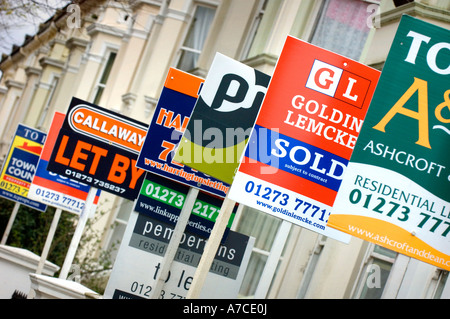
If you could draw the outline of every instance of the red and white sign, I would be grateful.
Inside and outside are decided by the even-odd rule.
[[[133,122],[129,121],[124,117],[115,116],[113,113],[108,113],[88,105],[81,104],[75,107],[70,111],[68,122],[73,131],[106,143],[114,144],[113,145],[135,153],[139,153],[147,133],[145,126],[140,126]]]
[[[228,196],[234,200],[333,238],[343,241],[349,241],[349,236],[326,226],[327,221],[347,164],[350,158],[377,82],[380,72],[350,59],[289,36],[286,41],[276,67],[246,150]]]
[[[71,213],[80,214],[84,208],[86,199],[90,188],[88,185],[48,171],[46,169],[58,135],[63,123],[65,116],[63,113],[55,112],[40,159],[38,163],[36,173],[34,177],[28,193],[28,197],[51,206],[62,209]],[[99,197],[101,191],[98,191],[93,204],[91,213],[95,212]]]

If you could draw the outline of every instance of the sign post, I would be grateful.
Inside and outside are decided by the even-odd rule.
[[[59,278],[66,279],[70,269],[84,229],[93,207],[99,189],[132,200],[137,197],[143,180],[145,171],[135,167],[136,160],[145,138],[147,126],[135,120],[73,97],[58,135],[47,166],[48,171],[70,178],[91,186],[89,191],[63,265]]]
[[[22,204],[43,212],[46,210],[47,206],[39,202],[31,200],[27,197],[31,181],[36,171],[36,167],[46,138],[46,134],[42,132],[21,124],[19,124],[5,159],[0,176],[0,196],[16,202],[13,210],[2,238],[1,244],[6,244],[6,242],[20,206]]]
[[[450,271],[450,159],[448,155],[450,112],[450,91],[448,87],[450,72],[448,65],[450,58],[450,31],[404,14],[400,22],[367,115],[328,223],[332,227],[384,247]]]
[[[18,211],[20,207],[20,203],[16,202],[13,208],[13,210],[9,219],[6,227],[0,244],[5,245],[9,236],[9,234],[12,228],[12,226],[16,218]]]
[[[67,279],[68,274],[70,270],[74,257],[79,245],[80,241],[82,235],[88,219],[97,193],[97,189],[95,187],[91,187],[89,191],[83,211],[81,213],[74,233],[67,253],[62,267],[60,273],[59,278],[63,279]]]
[[[217,53],[198,98],[186,129],[176,150],[174,160],[223,181],[228,184],[232,183],[240,159],[246,145],[270,80],[270,76],[221,54]],[[199,296],[207,274],[223,236],[236,203],[226,196],[216,220],[187,297],[195,299]]]
[[[54,215],[44,246],[43,251],[42,251],[39,263],[35,273],[37,274],[41,274],[43,269],[53,240],[62,211],[59,207],[55,211]]]
[[[223,196],[223,189],[221,185],[229,189],[219,181],[211,180],[208,176],[184,166],[180,163],[173,161],[173,153],[185,129],[202,84],[204,80],[200,78],[176,69],[170,68],[150,126],[136,165],[148,171],[147,176],[152,180],[160,178],[150,176],[154,174],[162,177],[162,182],[155,187],[152,182],[144,179],[144,183],[149,183],[150,191],[148,186],[142,188],[134,209],[140,213],[154,215],[156,209],[163,210],[165,215],[170,215],[169,223],[177,223],[162,262],[161,271],[158,272],[152,294],[152,298],[159,298],[165,282],[163,278],[167,278],[176,253],[190,217],[196,199],[201,189]],[[174,184],[177,189],[177,182],[184,184],[188,187],[186,198],[176,190],[161,184]],[[154,188],[173,195],[163,199]],[[174,181],[167,181],[163,179],[169,179]]]
[[[59,207],[55,211],[49,231],[42,251],[38,265],[36,269],[35,274],[41,274],[44,268],[45,263],[53,240],[62,211]],[[28,294],[27,299],[33,299],[35,296],[35,292],[31,287],[30,290]]]
[[[230,186],[223,182],[174,160],[175,151],[190,121],[190,117],[195,105],[204,80],[176,69],[171,68],[168,73],[164,87],[155,110],[155,114],[149,127],[148,133],[137,162],[137,166],[146,170],[151,173],[143,183],[148,186],[143,188],[134,209],[141,213],[153,216],[161,214],[165,216],[169,215],[171,220],[165,221],[172,224],[176,219],[176,226],[169,246],[163,260],[162,267],[152,294],[157,299],[164,284],[163,280],[171,266],[181,238],[185,229],[200,234],[205,237],[213,236],[207,231],[201,229],[209,230],[215,218],[221,218],[222,210],[217,209],[210,203],[211,199],[209,194],[200,194],[203,198],[197,198],[200,190],[223,198]],[[183,186],[173,185],[172,180],[190,187],[181,212],[177,212],[179,206],[176,199],[181,195]],[[164,190],[175,197],[168,196],[166,200],[161,200],[161,196],[155,193],[155,189]],[[221,241],[234,207],[232,207],[227,219],[225,228],[219,237]],[[191,219],[196,228],[185,226]],[[161,181],[161,177],[172,181]],[[196,206],[193,211],[194,201]],[[160,215],[158,219],[163,220]],[[169,203],[171,197],[173,201]]]
[[[168,246],[162,262],[160,272],[158,273],[155,286],[153,290],[152,299],[158,299],[163,288],[165,279],[168,277],[169,271],[173,261],[183,235],[193,207],[194,203],[200,189],[194,188],[189,188],[187,196],[180,214],[171,239]]]
[[[221,212],[218,217],[215,223],[210,237],[206,245],[193,279],[192,285],[187,294],[186,299],[198,299],[200,295],[208,273],[218,249],[227,225],[236,202],[230,200],[227,195],[221,208]]]

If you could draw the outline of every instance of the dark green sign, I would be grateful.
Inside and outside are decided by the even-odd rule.
[[[393,170],[412,180],[442,199],[450,202],[450,158],[449,154],[450,138],[450,31],[405,15],[393,43],[361,132],[352,157],[351,161],[371,164]]]
[[[409,16],[403,16],[394,39],[365,120],[327,225],[387,248],[445,269],[450,270],[450,153],[450,31]]]

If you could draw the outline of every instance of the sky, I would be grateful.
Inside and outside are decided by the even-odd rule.
[[[25,35],[35,35],[38,30],[39,23],[44,22],[53,15],[55,11],[51,8],[59,7],[63,7],[67,0],[7,0],[0,2],[0,5],[3,3],[9,3],[10,6],[15,6],[13,10],[9,11],[1,10],[4,8],[0,6],[0,55],[3,54],[10,54],[12,49],[13,44],[21,46],[25,39]],[[26,8],[30,8],[30,3],[38,3],[37,5],[33,6],[32,13],[28,13]]]

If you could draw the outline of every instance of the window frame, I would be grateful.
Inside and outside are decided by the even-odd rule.
[[[101,71],[98,76],[93,88],[91,99],[92,103],[97,104],[99,103],[103,95],[105,89],[118,55],[118,50],[114,48],[107,48],[103,55],[102,62],[105,62],[102,67]],[[110,65],[109,64],[113,55],[114,57]],[[106,79],[104,79],[104,84],[102,81],[106,74]]]
[[[361,298],[367,284],[368,277],[372,274],[371,269],[372,265],[376,264],[376,261],[379,260],[390,265],[389,273],[390,274],[393,266],[396,260],[398,253],[372,243],[369,243],[363,263],[354,285],[352,295],[351,293],[352,298],[357,299],[364,299],[366,298]],[[389,275],[388,275],[387,279],[383,286],[375,289],[381,289],[380,299],[381,299],[385,288],[388,283],[389,279]],[[386,253],[382,253],[384,249]],[[381,249],[378,251],[376,250]]]
[[[216,17],[218,5],[216,3],[201,1],[196,1],[192,6],[190,10],[190,17],[185,30],[186,30],[176,54],[176,60],[174,64],[176,68],[186,72],[188,72],[196,68],[206,42],[214,23],[214,20]],[[205,8],[214,10],[214,15],[211,21],[208,31],[206,32],[202,47],[200,50],[187,46],[186,43],[194,29],[194,20],[196,16],[197,11],[200,6]],[[181,65],[183,57],[185,52],[188,53],[198,54],[195,64],[191,69],[187,69]]]

